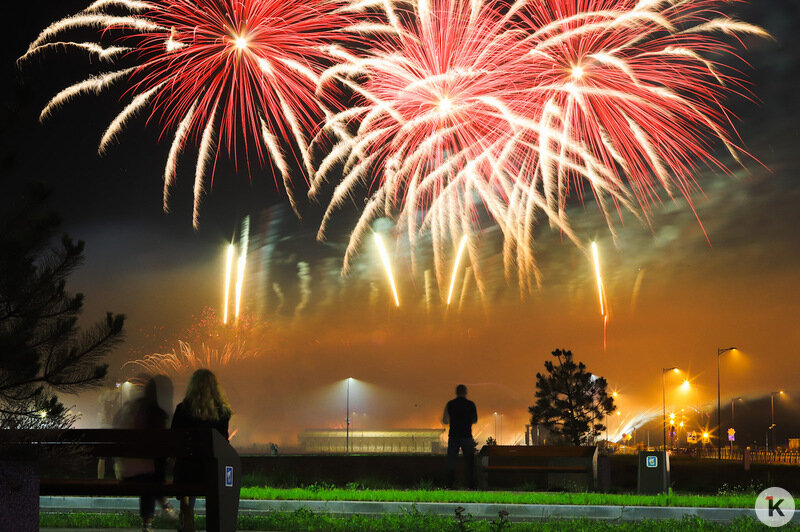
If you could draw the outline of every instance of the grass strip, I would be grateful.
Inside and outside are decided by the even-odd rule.
[[[239,530],[256,530],[282,532],[405,532],[531,532],[535,531],[552,532],[602,532],[609,531],[632,532],[751,532],[772,530],[748,518],[741,518],[729,525],[725,525],[688,517],[681,520],[648,521],[625,523],[585,520],[563,520],[544,522],[513,523],[499,517],[493,521],[474,520],[468,515],[463,515],[459,518],[434,516],[420,513],[413,508],[404,514],[371,517],[359,516],[339,517],[302,510],[289,513],[283,512],[274,512],[261,516],[239,516]],[[40,513],[40,527],[57,528],[136,528],[140,526],[138,515],[128,512],[116,513]],[[155,524],[157,528],[173,528],[172,524],[156,518]],[[800,532],[800,527],[789,525],[781,531]],[[205,528],[204,518],[197,517],[198,528]]]
[[[241,499],[270,500],[358,501],[393,502],[485,503],[513,504],[637,506],[747,508],[754,508],[756,494],[706,495],[678,494],[647,495],[626,494],[539,492],[481,491],[423,490],[316,488],[312,486],[303,488],[245,487],[241,491]]]

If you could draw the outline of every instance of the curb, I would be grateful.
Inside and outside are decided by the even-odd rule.
[[[746,508],[667,507],[647,506],[554,505],[479,503],[384,502],[354,501],[272,500],[260,500],[242,499],[239,506],[239,513],[243,515],[260,515],[275,511],[292,512],[304,508],[314,512],[340,516],[357,515],[374,516],[384,514],[398,514],[415,509],[421,513],[452,517],[457,507],[462,507],[476,519],[496,519],[500,511],[507,511],[509,519],[516,521],[529,521],[559,519],[584,519],[625,522],[652,520],[681,519],[688,516],[719,523],[730,523],[739,518],[746,517],[756,520],[755,510]],[[46,512],[97,512],[138,511],[138,499],[133,497],[68,497],[42,496],[40,500],[40,510]],[[199,498],[196,510],[201,515],[205,510],[205,501]],[[792,523],[800,523],[800,511],[792,517]]]

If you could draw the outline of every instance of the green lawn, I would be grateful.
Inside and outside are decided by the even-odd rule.
[[[652,521],[619,524],[584,520],[567,520],[544,522],[511,523],[498,518],[493,521],[474,521],[468,516],[460,518],[423,515],[413,510],[401,515],[336,517],[301,510],[291,513],[274,512],[264,516],[239,516],[239,530],[285,531],[298,532],[460,532],[575,532],[604,532],[608,531],[631,532],[751,532],[772,530],[745,517],[730,525],[721,525],[694,518],[687,518],[682,520]],[[128,512],[102,514],[72,513],[67,514],[41,513],[40,527],[85,528],[139,528],[138,516]],[[174,528],[169,524],[157,520],[155,524],[158,528]],[[800,527],[786,526],[781,531],[800,532]],[[198,518],[197,523],[200,528],[205,526],[202,518]]]
[[[313,487],[299,488],[245,487],[241,488],[241,499],[275,500],[367,501],[398,502],[427,502],[529,504],[617,505],[626,506],[716,507],[737,508],[754,508],[756,494],[708,495],[674,494],[653,496],[629,494],[535,492],[477,491],[367,489],[328,488],[317,489]]]

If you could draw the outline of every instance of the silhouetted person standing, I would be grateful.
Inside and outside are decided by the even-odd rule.
[[[443,424],[449,425],[447,460],[447,480],[449,488],[453,486],[456,466],[459,450],[463,452],[466,464],[466,471],[468,487],[474,488],[474,460],[475,444],[472,433],[472,425],[477,422],[477,411],[474,402],[466,398],[467,394],[467,387],[460,383],[456,388],[456,397],[448,402],[445,407],[442,420]]]

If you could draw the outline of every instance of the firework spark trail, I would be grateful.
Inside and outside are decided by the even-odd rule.
[[[240,238],[240,246],[237,273],[237,278],[235,286],[235,317],[237,321],[239,320],[244,284],[244,278],[246,267],[249,243],[250,221],[250,217],[246,216],[242,222]]]
[[[468,237],[465,233],[461,239],[456,256],[454,263],[448,294],[447,301],[447,305],[450,305],[457,275],[460,262],[465,249],[468,242]]]
[[[98,76],[94,76],[64,89],[49,101],[40,113],[40,121],[44,121],[59,107],[67,103],[77,96],[87,93],[99,94],[105,89],[122,78],[133,73],[136,68],[130,68],[117,71],[105,73]]]
[[[324,62],[328,61],[327,48],[334,42],[347,42],[351,38],[339,29],[351,24],[353,15],[343,11],[339,0],[154,0],[96,0],[83,11],[55,22],[40,32],[20,61],[48,51],[68,48],[82,50],[107,62],[118,64],[135,62],[135,66],[91,77],[62,91],[47,104],[40,117],[44,120],[56,108],[85,93],[100,93],[116,82],[123,82],[132,100],[107,129],[99,146],[101,154],[135,112],[149,107],[149,117],[159,120],[163,135],[173,137],[164,175],[164,210],[168,210],[168,192],[175,179],[179,156],[189,142],[200,142],[195,174],[193,224],[199,224],[199,208],[207,177],[224,149],[235,162],[242,146],[248,168],[254,158],[262,165],[269,159],[282,178],[283,185],[293,204],[291,172],[279,144],[294,142],[308,172],[311,163],[307,158],[307,138],[313,136],[328,107],[338,109],[337,97],[314,93]],[[82,36],[87,29],[98,29],[98,42],[70,41],[63,36],[73,31]],[[119,40],[112,47],[102,44],[109,39]]]
[[[608,311],[604,287],[602,279],[598,247],[594,240],[591,244],[592,255],[596,280],[600,308],[600,312],[603,318],[603,346],[605,351],[607,347],[607,335]]]
[[[223,324],[227,324],[228,320],[229,305],[229,301],[231,278],[234,255],[235,248],[233,243],[228,245],[226,257],[225,289],[224,292],[223,323]]]
[[[248,349],[241,343],[226,344],[220,349],[215,349],[203,344],[196,350],[190,343],[183,341],[178,341],[178,348],[166,353],[154,353],[139,359],[126,362],[123,367],[129,366],[142,369],[152,374],[167,373],[176,374],[202,368],[219,368],[230,365],[255,356],[255,352]]]
[[[596,280],[600,309],[600,313],[603,317],[606,315],[605,308],[605,297],[601,273],[598,248],[596,242],[592,242],[591,246],[594,269]]]
[[[398,307],[400,306],[398,294],[391,266],[390,258],[389,257],[382,238],[379,233],[374,233],[374,236],[385,271],[390,284],[396,305]]]
[[[295,308],[294,313],[294,317],[302,316],[303,313],[307,308],[311,300],[311,284],[312,280],[310,275],[311,271],[309,263],[300,260],[297,264],[297,269],[298,287],[300,294],[300,298]]]
[[[110,61],[132,49],[128,47],[117,46],[103,47],[93,42],[51,42],[39,46],[29,51],[17,60],[21,63],[37,54],[53,50],[72,48],[83,50],[96,56],[103,61]]]
[[[465,273],[460,294],[459,301],[458,309],[460,314],[463,307],[469,287],[471,278],[473,278],[472,267],[469,266],[465,268]]]
[[[164,179],[163,202],[163,208],[165,212],[169,212],[169,195],[171,187],[175,179],[178,157],[184,144],[184,140],[193,119],[196,108],[195,102],[179,125],[174,137],[169,153],[165,169]]]
[[[634,311],[636,310],[641,286],[645,275],[646,269],[639,269],[635,279],[632,291],[630,306],[631,310]]]
[[[246,255],[240,254],[237,265],[237,279],[235,285],[235,296],[234,317],[237,321],[239,319],[243,288],[243,279],[246,267]]]
[[[473,229],[484,211],[499,225],[504,237],[504,264],[509,278],[516,267],[520,289],[531,290],[540,282],[533,251],[534,227],[540,214],[583,249],[580,239],[572,232],[566,213],[568,197],[591,191],[614,237],[614,211],[629,211],[648,224],[650,208],[666,194],[691,200],[697,164],[728,172],[713,150],[720,141],[737,163],[746,152],[736,142],[730,114],[721,103],[727,95],[747,92],[736,71],[717,58],[721,54],[735,57],[735,50],[723,37],[768,36],[761,28],[725,17],[719,9],[729,2],[718,0],[519,0],[512,5],[478,0],[418,0],[409,4],[371,0],[351,3],[351,10],[364,18],[356,30],[370,35],[371,49],[350,52],[336,47],[330,53],[340,61],[320,75],[318,93],[338,83],[360,97],[352,109],[327,115],[327,121],[309,145],[321,161],[311,183],[311,197],[318,194],[320,185],[341,169],[343,177],[336,186],[318,235],[322,239],[334,212],[360,187],[368,186],[373,192],[350,238],[342,270],[346,272],[374,218],[393,215],[406,229],[413,250],[419,231],[430,230],[433,242],[436,273],[441,285],[446,243]]]
[[[434,289],[434,284],[433,277],[432,273],[430,269],[426,269],[424,273],[424,279],[425,299],[426,311],[430,314],[432,303],[432,296]]]

